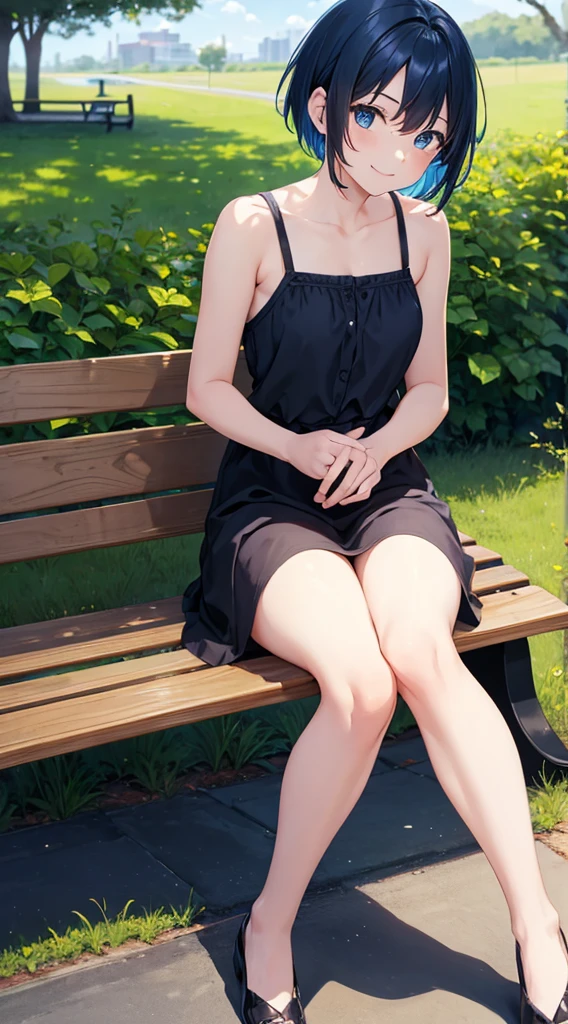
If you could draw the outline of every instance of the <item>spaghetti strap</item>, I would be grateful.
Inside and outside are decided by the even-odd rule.
[[[405,221],[400,200],[395,192],[391,191],[390,194],[394,205],[397,218],[402,262],[402,268],[405,269],[409,267],[409,257],[407,235]]]
[[[259,193],[266,201],[273,215],[275,221],[278,237],[286,271],[293,272],[295,268],[293,262],[288,238],[280,208],[272,193],[271,191]]]

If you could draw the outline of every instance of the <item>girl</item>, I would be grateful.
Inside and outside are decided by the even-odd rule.
[[[284,106],[302,148],[322,161],[316,174],[274,191],[236,198],[221,211],[208,248],[186,402],[198,417],[229,438],[208,512],[198,577],[184,592],[182,645],[213,666],[267,651],[312,673],[321,689],[320,705],[291,752],[282,781],[277,836],[266,884],[241,924],[234,950],[242,1024],[306,1024],[292,957],[291,930],[304,891],[325,850],[366,786],[400,692],[416,718],[439,782],[490,860],[508,903],[520,977],[522,1024],[568,1021],[568,970],[558,914],[547,896],[538,863],[518,749],[500,711],[458,656],[452,632],[479,625],[482,604],[470,589],[475,561],[463,550],[448,505],[440,499],[413,445],[430,436],[448,412],[445,313],[450,263],[449,233],[443,207],[468,175],[478,143],[476,66],[466,40],[453,18],[430,0],[340,0],[320,17],[294,52],[278,88],[291,75]],[[254,386],[248,400],[231,384],[241,340]]]

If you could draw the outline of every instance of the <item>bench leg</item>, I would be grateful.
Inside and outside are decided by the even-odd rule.
[[[495,702],[507,722],[517,746],[527,785],[543,785],[539,771],[546,772],[547,778],[555,769],[557,778],[563,775],[568,778],[568,750],[545,717],[535,692],[528,639],[521,638],[459,654],[464,663]]]

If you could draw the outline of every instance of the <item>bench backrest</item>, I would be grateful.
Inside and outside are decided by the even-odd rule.
[[[8,444],[0,447],[0,545],[0,564],[202,531],[216,476],[228,439],[200,421],[180,425],[137,428],[63,438]],[[191,350],[26,364],[0,367],[0,424],[11,425],[118,411],[151,410],[185,404]],[[252,384],[242,348],[238,355],[233,384],[247,397]],[[90,508],[68,508],[76,503],[100,503]],[[153,496],[158,492],[179,489],[180,493]],[[42,515],[25,515],[40,510]],[[112,501],[121,497],[134,500]]]

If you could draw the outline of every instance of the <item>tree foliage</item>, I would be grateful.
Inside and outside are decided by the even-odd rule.
[[[560,51],[560,43],[552,36],[541,15],[530,16],[523,14],[515,18],[501,12],[493,11],[473,21],[462,24],[462,28],[472,48],[474,55],[477,59],[496,57],[509,59],[517,57],[534,57],[540,59],[546,59],[557,56]]]

